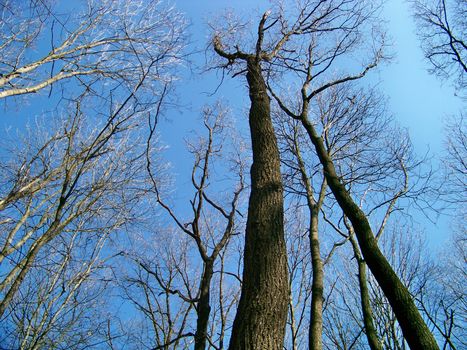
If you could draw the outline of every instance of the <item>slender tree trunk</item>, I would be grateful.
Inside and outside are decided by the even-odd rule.
[[[200,292],[199,299],[197,305],[197,324],[195,336],[195,343],[194,350],[204,350],[206,347],[207,335],[207,331],[211,309],[210,304],[210,286],[213,274],[213,260],[207,260],[205,264],[200,284]]]
[[[251,191],[249,203],[245,242],[243,278],[241,296],[233,326],[229,349],[282,350],[287,318],[289,291],[286,249],[283,222],[283,191],[281,179],[279,153],[270,114],[270,101],[262,74],[260,63],[255,57],[248,57],[247,62],[247,78],[251,103],[249,119],[253,153],[253,163],[251,169]]]
[[[366,264],[360,253],[358,245],[352,233],[350,233],[350,239],[358,265],[358,277],[360,290],[361,304],[362,311],[364,324],[365,328],[365,333],[371,350],[382,350],[381,342],[374,326],[374,322],[372,310],[370,302],[370,296],[368,286],[367,276],[366,269]]]
[[[324,283],[323,263],[321,259],[318,232],[318,220],[319,210],[315,204],[310,211],[310,235],[309,233],[312,267],[312,293],[310,319],[309,334],[309,350],[322,350],[322,329],[323,325],[322,314],[323,305]]]
[[[336,173],[333,162],[329,156],[322,140],[316,132],[313,126],[305,116],[301,120],[316,150],[318,156],[323,167],[328,184],[341,208],[352,224],[363,256],[368,266],[388,300],[394,312],[401,327],[403,334],[412,350],[438,350],[439,348],[434,337],[421,316],[408,290],[401,281],[381,251],[378,245],[365,214],[353,200]]]
[[[307,173],[304,161],[301,154],[301,148],[297,136],[296,130],[294,130],[294,141],[295,155],[297,159],[298,165],[306,192],[307,204],[309,211],[310,218],[309,233],[310,248],[312,265],[312,292],[309,329],[309,350],[322,350],[322,335],[323,319],[322,315],[324,296],[324,274],[323,263],[320,252],[319,229],[318,227],[320,210],[323,202],[327,187],[325,178],[323,180],[317,202],[314,198],[314,191]]]

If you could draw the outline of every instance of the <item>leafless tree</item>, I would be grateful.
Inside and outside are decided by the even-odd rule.
[[[312,274],[308,230],[308,224],[307,215],[301,207],[299,203],[295,202],[288,205],[285,214],[285,228],[288,251],[288,258],[289,280],[291,293],[289,304],[289,312],[284,349],[297,349],[306,348],[308,344],[309,309],[311,297],[311,278]]]
[[[365,260],[386,294],[397,316],[410,346],[437,349],[436,341],[422,318],[409,293],[379,249],[367,217],[354,201],[337,172],[334,163],[314,125],[308,118],[313,100],[318,95],[331,87],[361,78],[383,58],[384,38],[375,37],[376,46],[371,57],[360,72],[335,78],[329,76],[330,68],[334,62],[350,51],[355,50],[368,19],[372,16],[373,7],[363,2],[341,1],[310,1],[303,4],[297,11],[298,15],[292,21],[283,11],[274,16],[269,12],[264,14],[258,27],[255,54],[249,56],[239,45],[227,48],[223,44],[225,40],[221,41],[219,35],[215,37],[214,44],[217,52],[231,62],[251,57],[265,65],[266,76],[270,75],[269,91],[282,110],[292,118],[301,121],[314,145],[326,176],[327,183],[355,230]],[[282,71],[299,76],[299,102],[288,106],[277,91],[278,80],[275,84],[273,78]],[[323,40],[327,33],[333,40]],[[336,43],[329,47],[325,47],[328,42]],[[320,48],[319,43],[325,43]]]
[[[465,217],[461,223],[462,227],[452,235],[441,255],[432,269],[431,274],[421,281],[418,286],[417,300],[429,321],[433,326],[440,339],[440,343],[443,344],[443,349],[459,349],[466,346],[465,338],[466,334],[465,322],[467,318],[467,300],[465,290],[463,286],[466,275],[465,269],[467,252],[465,234]]]
[[[25,326],[28,333],[24,341],[33,343],[45,341],[51,332],[57,332],[61,306],[69,312],[77,312],[80,306],[76,301],[76,297],[88,282],[99,260],[99,254],[106,237],[134,219],[134,208],[145,191],[143,147],[133,133],[140,117],[129,101],[119,106],[107,121],[86,121],[86,95],[69,105],[75,112],[61,122],[55,122],[57,132],[53,133],[36,124],[23,139],[19,149],[10,149],[10,159],[3,159],[1,166],[3,176],[0,212],[2,229],[1,244],[1,292],[0,309],[4,322],[14,322],[14,315],[20,315],[20,310],[33,312],[31,324]],[[89,255],[78,249],[73,251],[74,241],[87,241]],[[71,268],[69,262],[83,253],[82,265]],[[35,306],[22,297],[29,287],[28,295],[38,294],[32,299],[39,303]],[[43,283],[32,289],[34,276],[43,276]],[[61,342],[72,341],[72,334]],[[72,321],[79,322],[78,312]],[[54,123],[50,121],[48,127],[53,129]],[[49,290],[44,297],[42,288]],[[63,330],[64,338],[69,333]]]
[[[467,10],[467,5],[465,1],[461,0],[412,0],[414,16],[414,18],[420,28],[417,32],[422,44],[422,48],[426,57],[432,65],[431,72],[445,79],[453,77],[457,85],[461,90],[465,89],[466,85],[465,77],[467,72],[467,45],[466,38],[467,22],[466,18]]]
[[[295,274],[299,274],[299,298],[307,299],[311,298],[311,310],[309,318],[309,335],[308,348],[313,349],[322,349],[322,313],[324,297],[324,283],[323,262],[320,251],[319,226],[319,217],[326,194],[326,181],[319,167],[316,167],[316,163],[311,166],[307,165],[305,159],[302,148],[308,146],[299,123],[286,118],[276,126],[284,169],[284,185],[286,194],[292,194],[304,198],[308,209],[309,223],[307,228],[311,261],[312,279],[311,294],[307,294],[308,289],[303,284],[304,274],[299,273],[299,265],[309,267],[301,261],[302,257],[301,236],[306,233],[300,230],[291,236],[298,245],[292,244],[289,254],[289,268],[291,281],[292,295],[294,295],[293,279],[296,279]],[[291,304],[290,317],[295,318],[294,308],[299,306],[300,302],[294,303],[291,298]],[[296,348],[296,333],[298,329],[292,329],[292,345]],[[291,207],[298,211],[298,203]],[[292,251],[297,248],[297,252]]]
[[[431,279],[421,286],[421,290],[417,297],[420,307],[443,342],[443,349],[449,348],[454,349],[464,346],[465,330],[465,295],[463,288],[459,288],[459,279],[465,279],[465,237],[466,229],[465,225],[466,213],[465,208],[467,167],[465,162],[467,146],[465,119],[465,113],[461,111],[458,115],[450,117],[446,124],[445,140],[446,151],[442,158],[446,176],[443,180],[441,188],[442,198],[454,212],[454,219],[451,227],[453,231],[449,248],[449,258],[444,260],[441,264],[436,264],[436,269]],[[467,63],[467,48],[465,38],[467,26],[467,2],[457,0],[441,0],[425,1],[418,0],[412,1],[415,20],[420,28],[418,32],[426,58],[431,62],[431,72],[444,79],[453,79],[459,96],[465,98]]]
[[[227,110],[218,104],[214,107],[206,107],[203,112],[203,122],[205,136],[199,136],[193,141],[187,141],[189,150],[194,159],[191,176],[193,195],[189,202],[188,215],[181,215],[181,208],[172,204],[162,189],[160,174],[151,152],[147,152],[147,169],[150,175],[156,202],[160,206],[166,217],[174,223],[174,228],[160,239],[165,243],[157,248],[152,245],[145,258],[139,248],[132,256],[138,267],[138,276],[127,278],[134,285],[126,294],[137,307],[151,320],[156,348],[178,348],[193,343],[196,349],[214,348],[222,349],[227,328],[230,323],[229,315],[236,303],[236,295],[239,280],[236,271],[228,272],[239,258],[238,251],[234,256],[228,248],[241,226],[242,194],[245,186],[244,179],[244,164],[242,147],[235,135],[227,117]],[[222,181],[216,175],[227,171],[230,175]],[[228,183],[228,189],[218,185],[221,181]],[[168,242],[177,242],[173,246]],[[132,293],[136,289],[140,290],[136,293]]]
[[[466,250],[466,216],[465,203],[466,193],[465,189],[467,169],[465,165],[466,147],[466,130],[464,114],[460,113],[459,115],[450,117],[447,121],[445,131],[445,151],[442,155],[443,165],[445,173],[442,179],[441,198],[447,207],[447,213],[450,217],[450,236],[441,252],[430,278],[424,284],[420,284],[417,300],[421,308],[443,343],[443,348],[453,349],[465,347],[465,328],[462,324],[466,318],[466,296],[462,285],[465,278]]]
[[[443,187],[443,191],[447,195],[446,199],[450,202],[460,205],[466,201],[467,173],[467,165],[466,161],[467,153],[467,127],[464,113],[460,113],[458,116],[454,116],[448,119],[445,130],[445,145],[446,153],[444,156],[446,168],[446,179]]]
[[[106,288],[105,277],[106,264],[101,253],[107,238],[107,234],[99,233],[95,236],[90,233],[86,235],[76,232],[70,232],[70,237],[60,237],[47,247],[48,251],[38,257],[38,263],[20,287],[20,292],[13,300],[9,308],[9,315],[4,321],[3,335],[1,340],[2,344],[10,344],[10,348],[25,349],[66,348],[77,349],[104,341],[105,337],[106,318],[103,310],[111,305],[103,305],[103,297]]]
[[[142,116],[158,114],[163,98],[167,96],[175,65],[180,62],[183,39],[184,21],[178,13],[157,1],[145,2],[91,2],[72,13],[58,4],[46,1],[15,2],[5,1],[0,4],[1,24],[0,98],[39,92],[47,87],[51,97],[53,87],[59,88],[62,103],[56,110],[41,117],[15,149],[6,144],[10,157],[2,158],[1,168],[0,209],[2,232],[0,236],[0,313],[5,324],[14,325],[24,332],[23,347],[33,348],[52,340],[72,348],[74,337],[80,334],[79,326],[66,330],[67,323],[76,325],[82,322],[80,311],[87,304],[78,305],[76,296],[89,287],[90,279],[100,262],[99,254],[106,237],[137,219],[135,208],[148,189],[142,140]],[[74,241],[87,241],[88,254],[78,248],[71,250]],[[81,251],[83,266],[70,264]],[[25,294],[34,299],[38,304],[24,304]],[[32,322],[19,324],[21,311]],[[68,321],[59,316],[70,312],[75,314]],[[33,282],[37,276],[44,276],[36,288]],[[44,296],[44,290],[49,290],[48,296]],[[57,253],[48,255],[49,250]]]
[[[214,47],[219,55],[228,61],[226,67],[242,71],[242,67],[231,65],[242,60],[248,62],[247,73],[255,69],[255,81],[263,82],[265,75],[269,80],[268,90],[282,110],[289,116],[300,121],[306,130],[324,169],[327,183],[355,230],[362,253],[370,269],[383,289],[393,308],[410,345],[415,348],[439,349],[436,342],[414,303],[410,294],[379,249],[368,219],[365,214],[354,201],[341,178],[338,174],[332,158],[314,125],[308,118],[313,100],[317,96],[331,87],[362,78],[383,59],[384,37],[378,36],[375,27],[369,29],[374,33],[373,39],[374,46],[370,48],[370,57],[360,72],[348,75],[344,74],[337,78],[330,76],[330,67],[344,55],[360,48],[360,39],[376,9],[367,2],[342,1],[307,1],[299,5],[294,18],[281,7],[272,17],[272,11],[267,11],[259,22],[255,44],[234,41],[228,43],[229,29],[235,27],[227,23],[224,30],[217,31],[213,41]],[[276,88],[288,73],[299,78],[299,102],[288,106]],[[266,94],[262,99],[268,101],[263,109],[269,112],[269,99]],[[251,90],[250,97],[255,101],[253,92],[262,91],[263,87]],[[232,337],[239,339],[235,331]],[[249,83],[253,80],[250,74]]]
[[[135,248],[127,251],[126,257],[119,266],[120,273],[115,275],[124,299],[130,302],[129,312],[130,326],[124,330],[125,338],[118,347],[129,346],[136,349],[140,348],[159,349],[188,349],[194,336],[192,329],[193,322],[197,322],[192,316],[195,296],[197,278],[199,273],[190,258],[190,241],[181,237],[176,237],[176,232],[159,230],[157,242],[143,236],[136,239],[136,235],[132,235],[132,243]]]
[[[399,166],[395,167],[385,156],[383,164],[374,171],[380,174],[379,180],[371,179],[366,183],[366,187],[356,191],[352,189],[352,181],[348,186],[356,198],[360,197],[360,206],[371,219],[376,229],[376,238],[379,242],[384,236],[383,246],[392,266],[396,268],[397,273],[408,287],[412,295],[416,296],[420,293],[415,279],[430,278],[430,268],[422,263],[423,253],[423,244],[417,245],[419,237],[411,232],[413,228],[408,224],[403,228],[402,222],[410,222],[410,207],[430,192],[431,173],[424,174],[420,170],[425,165],[414,158],[410,145],[401,133],[397,143],[390,137],[391,146],[383,148],[387,153],[390,149],[393,158]],[[327,320],[332,322],[327,328],[328,333],[337,345],[352,344],[359,348],[363,346],[359,338],[364,332],[371,349],[381,349],[404,348],[406,344],[394,313],[373,276],[366,273],[366,265],[355,237],[355,232],[348,219],[344,217],[339,224],[333,224],[326,216],[326,220],[337,231],[351,243],[354,258],[358,267],[357,279],[353,278],[354,273],[346,266],[349,276],[340,281],[345,281],[343,287],[335,287],[342,293],[346,290],[359,290],[359,295],[348,295],[337,303],[353,322],[351,327],[347,321],[347,333],[334,332],[344,326],[335,323],[342,317],[337,315],[339,308],[331,307],[334,317]],[[383,235],[388,225],[393,228],[390,232]],[[360,188],[364,178],[360,178],[356,186]],[[397,233],[394,229],[394,222],[398,222]],[[406,214],[401,215],[400,208],[404,208]],[[385,243],[392,241],[390,248]],[[407,245],[407,240],[413,243]]]
[[[183,44],[184,19],[172,8],[164,7],[161,1],[91,1],[73,11],[61,8],[60,4],[49,1],[24,1],[20,2],[7,0],[0,3],[0,57],[0,98],[39,92],[48,87],[51,95],[53,85],[60,82],[73,81],[74,85],[67,85],[65,95],[70,96],[74,90],[72,86],[78,86],[98,93],[104,87],[115,94],[121,87],[130,89],[141,80],[141,67],[154,67],[145,83],[149,91],[157,86],[157,81],[171,80],[172,73],[171,69],[180,61]]]
[[[347,84],[330,88],[318,97],[316,103],[317,115],[313,120],[321,130],[321,136],[326,145],[329,154],[331,154],[348,189],[360,202],[367,215],[371,215],[372,221],[380,221],[377,238],[381,236],[392,213],[397,212],[400,207],[400,202],[415,198],[423,200],[421,194],[426,192],[430,174],[423,177],[419,170],[421,163],[413,159],[411,147],[406,135],[394,128],[385,110],[383,100],[375,90],[366,91]],[[306,196],[305,186],[302,182],[303,176],[307,180],[309,189],[315,179],[323,179],[312,145],[308,145],[305,135],[300,135],[300,141],[296,142],[299,132],[296,121],[285,119],[277,126],[281,148],[294,156],[283,155],[286,192],[301,196]],[[366,264],[361,254],[354,236],[353,229],[347,219],[342,220],[334,211],[333,202],[328,199],[326,204],[320,208],[327,224],[333,227],[339,234],[340,240],[330,241],[329,227],[321,226],[326,235],[326,241],[313,243],[334,246],[326,258],[317,256],[321,263],[329,261],[334,249],[349,240],[352,244],[353,255],[358,263],[361,293],[360,297],[364,323],[360,322],[372,348],[380,349],[378,337],[372,322],[370,301],[366,279]],[[318,181],[316,192],[324,196],[323,190]],[[353,315],[358,321],[360,317],[358,312]],[[283,125],[294,125],[288,129]],[[309,317],[311,322],[317,315]],[[396,142],[392,135],[398,135]],[[357,335],[364,334],[357,329]],[[296,152],[302,148],[307,151]],[[324,280],[321,276],[321,287]],[[317,345],[309,344],[310,348]],[[353,96],[352,100],[346,97]],[[313,273],[314,283],[316,277]],[[337,228],[342,224],[343,228]]]
[[[214,33],[213,44],[215,52],[225,63],[221,65],[228,70],[238,65],[242,66],[242,72],[246,72],[250,99],[249,121],[253,156],[253,162],[250,173],[251,187],[246,231],[242,291],[231,335],[229,349],[255,349],[259,348],[282,349],[289,301],[289,285],[288,281],[286,247],[283,222],[283,190],[280,169],[280,158],[271,118],[270,101],[261,65],[265,54],[262,46],[263,36],[259,35],[254,49],[244,52],[237,46],[231,47],[222,29],[217,28],[221,31]],[[262,32],[268,16],[266,13],[259,22],[258,31]]]

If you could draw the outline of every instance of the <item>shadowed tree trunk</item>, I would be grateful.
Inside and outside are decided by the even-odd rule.
[[[319,214],[324,201],[327,187],[325,178],[323,177],[321,186],[317,200],[315,200],[312,182],[307,172],[304,160],[302,156],[300,143],[298,139],[297,128],[294,126],[293,135],[293,152],[296,159],[302,182],[305,189],[307,204],[310,216],[309,223],[309,234],[310,250],[312,266],[312,287],[309,328],[309,343],[308,345],[310,350],[322,350],[323,311],[324,291],[324,277],[323,260],[321,260],[319,234]]]
[[[253,153],[253,163],[251,169],[251,191],[249,203],[245,242],[243,280],[240,300],[233,326],[229,349],[282,349],[287,316],[289,293],[286,250],[283,222],[283,191],[281,179],[279,153],[270,114],[270,101],[262,74],[260,61],[255,55],[246,55],[242,57],[247,63],[247,78],[251,103],[249,115],[249,120]],[[226,58],[225,53],[220,50],[221,46],[217,42],[216,52]]]
[[[241,296],[233,327],[229,349],[282,349],[286,323],[289,293],[286,251],[283,223],[283,192],[281,180],[279,153],[270,115],[270,101],[263,78],[259,61],[252,57],[247,60],[249,94],[251,102],[249,117],[253,154],[253,163],[251,169],[251,185],[245,243],[243,280]]]
[[[207,332],[210,313],[211,309],[210,302],[210,287],[213,274],[213,259],[209,259],[209,260],[205,262],[204,269],[201,280],[200,285],[200,294],[199,299],[197,305],[197,323],[195,337],[195,350],[203,350],[206,348]]]
[[[321,137],[317,134],[313,124],[307,118],[311,101],[326,90],[334,86],[361,79],[383,59],[385,43],[384,36],[376,35],[373,43],[381,43],[371,49],[373,53],[361,72],[356,74],[327,79],[325,72],[335,76],[335,66],[333,62],[345,54],[352,53],[354,48],[364,41],[363,36],[367,29],[368,19],[374,15],[379,6],[372,7],[371,2],[353,1],[311,1],[299,2],[295,9],[297,16],[290,19],[282,6],[275,14],[270,10],[265,13],[259,23],[254,59],[264,62],[270,95],[274,98],[285,113],[295,119],[300,120],[307,131],[322,165],[327,182],[339,205],[352,224],[364,259],[391,305],[407,341],[412,349],[439,349],[433,335],[421,316],[410,292],[401,281],[379,248],[367,217],[354,201],[335,170],[333,162]],[[284,71],[299,75],[301,102],[289,109],[274,91],[277,85],[284,87],[281,80],[285,78]],[[223,48],[218,35],[214,39],[214,46],[217,53],[229,61],[226,68],[239,58],[244,60],[253,56],[242,52],[239,43],[229,44],[234,53],[227,53]],[[255,88],[252,84],[252,64],[249,68],[250,97],[252,96],[252,107],[250,117],[250,123],[254,120],[255,108]],[[336,44],[318,46],[327,40]],[[317,81],[317,86],[312,89],[311,83]],[[272,14],[271,20],[266,24],[268,17]],[[373,29],[371,33],[379,33]],[[253,182],[255,176],[252,171]]]
[[[281,12],[265,25],[272,10],[265,13],[259,23],[255,54],[249,54],[242,51],[238,43],[229,44],[230,49],[224,50],[219,33],[214,36],[213,43],[216,53],[228,61],[223,67],[232,69],[234,63],[240,60],[247,62],[247,75],[251,99],[250,122],[254,161],[251,172],[252,190],[250,198],[247,227],[242,295],[233,328],[231,349],[280,349],[282,342],[276,343],[277,336],[283,336],[284,326],[280,327],[282,315],[286,316],[287,298],[282,297],[289,288],[282,282],[287,280],[282,221],[282,189],[279,168],[279,158],[274,133],[270,119],[270,104],[260,66],[261,62],[270,63],[267,74],[268,78],[274,80],[274,68],[292,71],[303,77],[300,94],[302,99],[298,115],[288,108],[274,92],[270,81],[268,90],[283,111],[293,118],[301,121],[307,132],[323,167],[326,180],[339,205],[352,224],[364,259],[388,300],[397,318],[407,342],[412,349],[439,349],[435,339],[418,310],[409,291],[401,281],[379,248],[367,217],[354,201],[337,174],[332,160],[321,137],[317,134],[313,124],[307,118],[309,106],[312,99],[330,87],[360,79],[382,59],[384,44],[376,51],[373,58],[360,73],[329,81],[310,91],[312,79],[329,69],[334,59],[346,53],[353,44],[359,42],[348,30],[356,32],[366,16],[354,15],[366,13],[365,7],[359,7],[359,1],[345,2],[342,15],[335,16],[338,7],[325,1],[319,1],[307,8],[308,2],[300,10],[296,20],[290,23]],[[315,46],[313,41],[307,46],[298,40],[305,35],[312,34],[324,39],[327,32],[342,31],[341,36],[336,45],[320,56],[322,65],[316,74]],[[307,61],[295,58],[297,53],[303,54]],[[270,292],[271,285],[278,289],[274,294]],[[265,32],[276,30],[271,36],[265,36]],[[295,37],[298,41],[292,51]],[[329,59],[321,59],[329,55]]]
[[[309,331],[309,346],[310,350],[322,350],[322,333],[323,321],[322,316],[324,295],[324,281],[323,262],[320,255],[320,249],[318,231],[318,221],[319,209],[318,205],[312,205],[310,212],[311,217],[310,220],[310,234],[309,234],[312,265],[313,272],[312,287],[312,294]]]

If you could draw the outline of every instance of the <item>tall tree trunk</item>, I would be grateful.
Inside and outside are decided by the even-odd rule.
[[[306,192],[307,205],[309,210],[310,219],[309,228],[309,233],[310,249],[312,265],[312,292],[310,313],[309,334],[309,350],[322,350],[323,305],[324,297],[324,274],[323,263],[320,252],[319,229],[318,227],[320,210],[323,203],[327,187],[325,178],[323,179],[317,201],[314,197],[314,191],[309,177],[307,173],[305,164],[301,152],[301,148],[296,129],[294,131],[294,145],[295,153],[303,184],[305,188]]]
[[[312,293],[310,319],[309,332],[309,350],[322,350],[322,329],[323,325],[322,314],[323,303],[324,285],[323,278],[324,280],[323,263],[320,254],[320,250],[318,232],[318,221],[319,209],[315,204],[310,211],[310,235],[309,233],[312,267]]]
[[[370,302],[370,296],[368,286],[367,276],[366,269],[366,264],[360,253],[358,245],[352,232],[350,232],[350,239],[358,265],[358,277],[360,290],[361,304],[366,337],[371,350],[382,350],[381,342],[374,326],[374,322],[372,310]]]
[[[408,290],[401,281],[379,248],[367,218],[365,214],[353,200],[338,176],[333,163],[327,152],[322,139],[307,118],[303,116],[301,120],[315,148],[324,170],[327,181],[339,205],[352,224],[363,256],[368,266],[388,300],[396,316],[404,336],[411,349],[435,350],[439,349],[435,339],[420,314]]]
[[[194,350],[204,350],[206,347],[207,335],[207,331],[209,320],[210,313],[211,309],[210,304],[210,286],[213,274],[213,260],[210,259],[204,263],[204,270],[201,278],[200,287],[200,292],[199,299],[197,305],[197,324],[195,336],[195,343]]]
[[[279,153],[270,114],[270,101],[262,74],[259,59],[250,56],[247,60],[247,78],[251,103],[249,118],[253,155],[253,163],[251,169],[251,184],[245,242],[243,278],[241,296],[233,326],[229,349],[256,349],[273,349],[282,350],[287,316],[289,292],[286,248],[283,223],[283,191],[281,179]]]

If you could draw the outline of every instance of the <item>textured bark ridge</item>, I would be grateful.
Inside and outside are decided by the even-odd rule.
[[[249,93],[251,102],[249,117],[253,154],[253,163],[251,169],[251,185],[245,243],[242,293],[234,322],[229,349],[273,349],[282,350],[287,314],[289,293],[286,248],[283,223],[283,191],[281,179],[279,153],[270,114],[270,102],[259,62],[252,56],[247,60]]]

